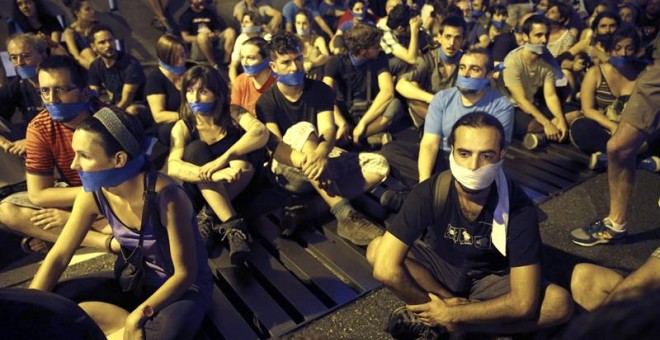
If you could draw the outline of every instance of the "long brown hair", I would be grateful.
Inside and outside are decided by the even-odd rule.
[[[199,82],[215,95],[215,109],[212,115],[214,123],[219,126],[225,131],[232,123],[229,106],[229,91],[226,81],[220,75],[217,70],[205,65],[199,65],[193,67],[185,72],[182,79],[182,84],[180,92],[182,100],[179,112],[180,118],[189,122],[195,125],[194,113],[189,109],[186,93],[188,88]]]

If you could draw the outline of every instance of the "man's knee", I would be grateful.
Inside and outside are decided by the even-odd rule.
[[[232,28],[228,28],[223,31],[223,36],[226,41],[231,41],[232,45],[235,40],[237,35],[235,30]]]
[[[379,244],[383,236],[379,236],[372,240],[369,244],[367,248],[366,254],[366,258],[368,262],[372,267],[374,266],[376,253]]]
[[[543,303],[549,307],[546,311],[545,319],[547,320],[549,326],[561,324],[567,322],[571,317],[573,313],[574,307],[573,301],[570,292],[559,286],[551,283],[546,289],[545,295]]]
[[[607,148],[608,158],[613,158],[614,160],[629,159],[635,157],[640,147],[644,142],[644,138],[641,132],[631,125],[625,122],[621,122],[615,134],[607,141]]]
[[[576,299],[581,296],[582,296],[585,291],[596,288],[593,285],[594,281],[593,272],[593,264],[581,263],[576,265],[572,273],[571,278],[570,286],[571,292]]]
[[[12,231],[16,232],[23,233],[25,223],[21,223],[19,216],[22,216],[21,209],[26,209],[13,204],[8,202],[0,203],[0,223]]]

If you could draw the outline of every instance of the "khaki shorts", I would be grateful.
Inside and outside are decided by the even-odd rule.
[[[660,61],[656,61],[648,66],[640,75],[637,80],[633,92],[622,113],[622,120],[649,135],[653,136],[660,132]]]

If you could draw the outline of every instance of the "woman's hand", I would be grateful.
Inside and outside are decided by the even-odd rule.
[[[213,174],[221,169],[227,165],[222,163],[224,162],[219,162],[218,160],[214,160],[205,164],[199,168],[199,178],[205,181],[212,181],[212,178]]]
[[[126,320],[123,337],[126,340],[139,340],[144,338],[143,328],[144,324],[143,317],[141,311],[135,310],[130,314]]]

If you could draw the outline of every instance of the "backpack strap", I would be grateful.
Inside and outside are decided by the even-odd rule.
[[[434,218],[435,223],[441,221],[442,215],[445,209],[446,202],[449,194],[449,191],[452,180],[451,170],[446,170],[438,175],[435,180],[434,186],[433,199],[433,208],[435,213]]]

